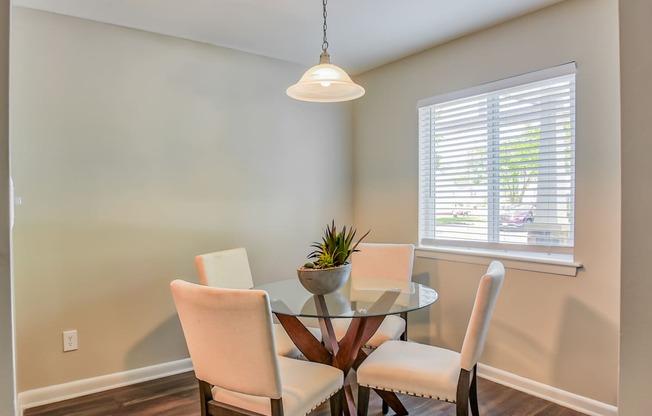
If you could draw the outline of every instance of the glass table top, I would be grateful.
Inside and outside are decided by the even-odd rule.
[[[437,300],[438,294],[435,290],[425,285],[413,282],[407,282],[391,279],[366,278],[358,276],[354,279],[350,278],[344,286],[334,293],[316,296],[307,291],[301,284],[297,278],[288,279],[256,286],[252,289],[266,290],[270,298],[271,308],[274,313],[278,314],[317,318],[321,317],[340,318],[379,316],[409,312],[429,306]]]

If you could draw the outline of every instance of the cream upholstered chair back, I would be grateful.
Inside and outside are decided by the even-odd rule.
[[[365,278],[366,277],[380,279],[392,279],[406,281],[411,281],[413,269],[414,251],[414,245],[410,244],[363,243],[360,243],[357,248],[358,251],[353,253],[352,258],[352,266],[351,279]]]
[[[198,272],[200,284],[208,286],[233,289],[251,289],[254,285],[252,274],[250,268],[246,248],[237,248],[198,255],[195,258],[195,264]],[[277,345],[277,351],[280,355],[289,357],[298,358],[301,354],[301,352],[292,341],[287,333],[280,324],[274,324],[273,331],[274,329]],[[310,330],[317,338],[321,340],[321,332],[316,328],[311,328]]]
[[[254,286],[248,259],[247,253],[245,248],[237,248],[233,249],[199,255],[195,257],[195,262],[199,277],[199,282],[204,285],[216,287],[239,289],[248,289]]]
[[[409,299],[409,294],[413,291],[411,282],[412,277],[414,254],[414,245],[410,244],[380,243],[360,243],[351,258],[352,266],[350,281],[350,295],[352,300],[367,302],[375,302],[385,290],[399,290],[403,293],[397,298],[395,303],[404,305]],[[387,316],[379,328],[365,346],[374,349],[387,340],[394,339],[407,339],[407,313],[401,313],[400,316]],[[348,321],[337,319],[334,324],[336,334],[339,340],[344,336],[349,325]]]
[[[174,280],[171,284],[171,290],[197,379],[234,392],[277,399],[281,398],[282,391],[279,364],[272,325],[271,310],[267,292],[256,290],[225,289],[193,284],[180,280]]]
[[[476,296],[470,319],[462,347],[460,360],[461,368],[467,370],[471,370],[477,363],[482,353],[491,318],[498,294],[502,285],[505,274],[504,266],[499,261],[493,261],[489,266],[487,272],[481,279]]]

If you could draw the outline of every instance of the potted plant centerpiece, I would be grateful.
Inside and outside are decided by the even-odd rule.
[[[317,295],[321,295],[335,292],[346,282],[350,275],[351,269],[350,257],[360,242],[368,235],[370,230],[354,243],[356,229],[344,226],[339,233],[333,220],[331,224],[326,226],[322,240],[314,243],[310,246],[316,249],[306,257],[314,260],[305,264],[297,270],[299,280],[306,290]]]

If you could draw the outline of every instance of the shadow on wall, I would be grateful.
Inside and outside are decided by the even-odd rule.
[[[508,357],[510,368],[521,369],[527,369],[527,371],[522,370],[518,373],[533,375],[538,375],[542,377],[541,357],[547,357],[550,352],[542,346],[540,341],[533,337],[526,335],[524,332],[515,330],[515,327],[508,322],[503,322],[498,319],[492,319],[488,336],[492,341],[486,343],[483,355],[484,361],[491,361],[492,357],[501,356]],[[509,369],[502,368],[508,371]]]
[[[409,319],[408,338],[412,340],[428,344],[432,343],[432,340],[440,337],[441,315],[439,308],[439,299],[433,304],[426,308],[409,313],[408,321]],[[413,275],[412,282],[423,284],[438,290],[439,285],[439,281],[438,277],[433,277],[427,272],[417,274]]]
[[[548,348],[543,345],[543,341],[518,330],[508,321],[493,319],[488,335],[490,340],[486,345],[482,361],[498,367],[535,380],[545,380],[545,383],[566,391],[613,405],[617,404],[618,354],[618,328],[601,314],[574,298],[568,297],[563,302],[558,331]],[[599,383],[586,381],[600,379]]]
[[[416,274],[412,280],[432,286],[439,294],[438,302],[418,313],[427,313],[427,319],[417,323],[429,325],[429,336],[428,343],[460,352],[469,321],[480,279],[486,270],[485,265],[474,265],[464,266],[464,272],[460,273],[460,265],[456,263],[435,261],[428,259],[420,264],[432,271]],[[537,374],[541,372],[540,360],[532,357],[546,357],[551,353],[544,349],[539,341],[514,327],[512,322],[494,318],[491,322],[482,362],[493,363],[498,366],[502,357],[509,357],[510,364],[509,368],[524,368],[532,370],[527,374]],[[502,291],[498,298],[496,309],[498,312],[509,299],[510,281],[508,272]],[[411,318],[416,317],[416,313],[410,313]],[[416,331],[411,329],[412,339]],[[414,327],[411,320],[410,328]]]
[[[143,363],[151,363],[148,365],[155,365],[169,361],[170,352],[186,351],[185,357],[189,357],[185,341],[178,316],[175,313],[157,327],[147,334],[130,349],[126,355],[125,360],[125,368],[132,369],[140,368],[147,365]],[[160,341],[165,339],[168,345],[162,346]]]
[[[564,304],[563,321],[558,339],[557,354],[554,361],[553,379],[556,386],[583,396],[597,398],[601,401],[615,405],[617,401],[617,391],[619,351],[619,333],[616,325],[604,318],[604,315],[590,308],[582,302],[574,298],[568,298]],[[587,378],[602,381],[599,383],[586,383]]]

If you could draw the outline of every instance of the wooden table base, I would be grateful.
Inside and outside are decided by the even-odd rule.
[[[351,322],[344,337],[338,342],[334,332],[323,295],[314,296],[318,314],[323,339],[323,344],[317,340],[295,315],[280,313],[276,307],[275,312],[278,319],[294,343],[308,360],[331,365],[340,369],[344,372],[345,378],[344,390],[345,394],[344,413],[348,416],[356,416],[357,412],[351,387],[346,377],[351,369],[359,366],[367,355],[362,349],[365,344],[374,334],[384,319],[385,315],[374,316],[374,311],[386,307],[387,303],[393,304],[399,292],[385,292],[377,302],[363,315],[356,313],[351,317]],[[407,415],[407,411],[393,392],[384,392],[380,395],[398,415]]]

